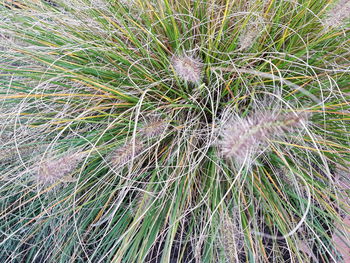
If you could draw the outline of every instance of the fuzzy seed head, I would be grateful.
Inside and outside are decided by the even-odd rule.
[[[54,159],[42,161],[38,166],[36,175],[38,180],[45,184],[51,184],[69,175],[78,165],[81,162],[85,155],[80,153],[76,153],[74,154],[70,154],[62,157],[58,159]]]
[[[324,25],[327,27],[338,27],[344,24],[344,22],[350,18],[350,0],[339,0],[337,4],[333,6],[333,8],[329,10],[324,21]]]
[[[241,50],[245,50],[251,48],[254,43],[260,34],[261,29],[259,29],[257,25],[251,24],[253,25],[248,26],[246,30],[240,35],[239,42],[239,46]]]
[[[268,112],[263,113],[256,113],[243,119],[237,116],[229,121],[228,122],[223,129],[221,133],[221,140],[219,143],[222,155],[226,158],[233,158],[237,163],[242,164],[245,160],[249,160],[249,157],[253,157],[257,155],[263,146],[265,146],[269,139],[271,139],[276,136],[283,136],[289,131],[300,126],[304,118],[302,114],[298,115],[294,114],[287,114]]]
[[[174,68],[176,74],[181,78],[186,81],[194,83],[199,83],[201,80],[202,64],[199,60],[189,56],[185,55],[181,56],[173,56],[171,60],[172,67]]]
[[[113,167],[124,165],[131,159],[136,157],[137,156],[143,151],[144,147],[143,143],[139,140],[135,140],[135,142],[129,142],[123,146],[118,148],[111,153],[110,157],[110,161]]]
[[[244,244],[244,237],[243,232],[240,226],[239,218],[233,218],[226,213],[221,214],[222,221],[220,224],[220,239],[224,249],[224,252],[229,262],[239,262],[238,257],[242,253]]]
[[[160,135],[167,130],[168,126],[166,122],[164,120],[160,119],[151,119],[145,123],[140,131],[140,134],[144,135],[145,137],[150,138],[156,137]]]

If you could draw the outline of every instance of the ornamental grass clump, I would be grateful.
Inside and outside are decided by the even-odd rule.
[[[95,262],[151,263],[158,262],[312,262],[347,262],[343,243],[349,244],[346,233],[349,207],[348,173],[342,173],[350,160],[349,143],[349,82],[349,23],[345,12],[348,1],[310,0],[287,1],[237,0],[145,0],[141,1],[97,0],[0,0],[0,262]]]

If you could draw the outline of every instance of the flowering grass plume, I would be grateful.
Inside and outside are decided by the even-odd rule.
[[[200,83],[201,79],[202,71],[202,63],[197,59],[193,57],[186,55],[174,55],[171,59],[171,64],[177,76],[184,80],[188,82],[195,83]]]
[[[135,141],[131,141],[126,143],[123,147],[119,147],[110,154],[109,158],[112,166],[116,167],[124,165],[131,160],[136,158],[142,151],[144,148],[144,144],[141,140],[137,139]]]
[[[243,118],[236,114],[225,124],[220,135],[221,139],[219,143],[221,152],[225,158],[233,158],[238,164],[243,164],[245,160],[249,160],[257,156],[266,145],[270,139],[272,139],[277,136],[280,137],[286,136],[288,132],[294,129],[302,127],[302,124],[305,123],[305,115],[298,113],[281,113],[272,111],[268,112],[256,112],[244,118]]]
[[[346,21],[350,19],[350,0],[338,0],[340,1],[336,1],[336,3],[332,5],[331,9],[327,12],[326,17],[324,21],[325,26],[328,27],[338,27],[343,25],[347,22]]]
[[[251,47],[259,36],[261,34],[262,28],[261,26],[255,23],[248,23],[248,24],[241,34],[239,38],[239,46],[240,50],[246,50],[250,48],[252,48]]]
[[[160,118],[151,118],[145,122],[139,132],[142,136],[144,136],[148,138],[153,138],[158,136],[162,134],[166,131],[168,127],[168,123],[162,119]]]
[[[220,225],[220,234],[219,238],[223,248],[225,255],[227,258],[229,263],[239,262],[242,258],[242,253],[244,253],[243,244],[244,246],[244,235],[240,225],[239,218],[233,218],[228,214],[224,214],[220,216],[222,221]],[[236,214],[237,217],[240,214]]]
[[[53,158],[53,159],[44,160],[40,161],[38,167],[34,168],[37,170],[36,173],[37,180],[45,184],[51,184],[60,180],[68,181],[72,179],[71,174],[78,166],[83,159],[86,154],[78,153],[74,153],[72,154],[67,154],[64,156],[57,159]]]

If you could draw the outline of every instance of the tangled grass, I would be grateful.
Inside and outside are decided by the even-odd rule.
[[[346,252],[349,247],[349,130],[350,60],[349,31],[349,1],[311,0],[210,0],[30,0],[0,1],[0,262],[275,262],[348,262]],[[339,248],[339,239],[345,246]]]

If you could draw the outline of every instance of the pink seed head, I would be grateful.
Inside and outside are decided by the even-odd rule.
[[[174,55],[171,60],[171,64],[177,76],[186,81],[194,83],[199,83],[201,80],[202,64],[199,60],[189,56],[185,55],[180,56]]]
[[[221,154],[226,158],[233,158],[237,163],[241,164],[255,156],[260,152],[262,146],[266,146],[268,140],[276,136],[281,136],[286,135],[287,132],[299,127],[303,127],[301,125],[305,117],[303,114],[268,112],[262,113],[255,113],[245,118],[240,118],[238,115],[230,119],[224,126],[220,134],[221,139],[219,142],[219,146],[221,150]]]
[[[255,40],[259,37],[261,29],[256,25],[253,24],[248,26],[247,27],[241,35],[240,34],[239,41],[239,46],[241,50],[245,50],[250,48],[254,44]]]
[[[127,143],[123,146],[118,148],[112,152],[109,158],[112,166],[114,167],[119,166],[125,165],[127,162],[134,158],[135,158],[143,151],[144,147],[144,146],[142,142],[143,141],[135,140],[135,142],[131,141]]]
[[[147,121],[143,126],[140,131],[141,134],[148,138],[152,138],[160,135],[168,128],[168,124],[164,120],[155,118]]]
[[[76,153],[72,154],[68,154],[58,159],[45,160],[40,162],[36,170],[37,170],[36,174],[38,180],[45,184],[51,184],[57,181],[70,174],[78,165],[81,162],[85,155],[80,153]]]
[[[327,27],[337,27],[343,25],[346,20],[350,18],[350,0],[341,0],[329,10],[324,21],[324,25]]]

